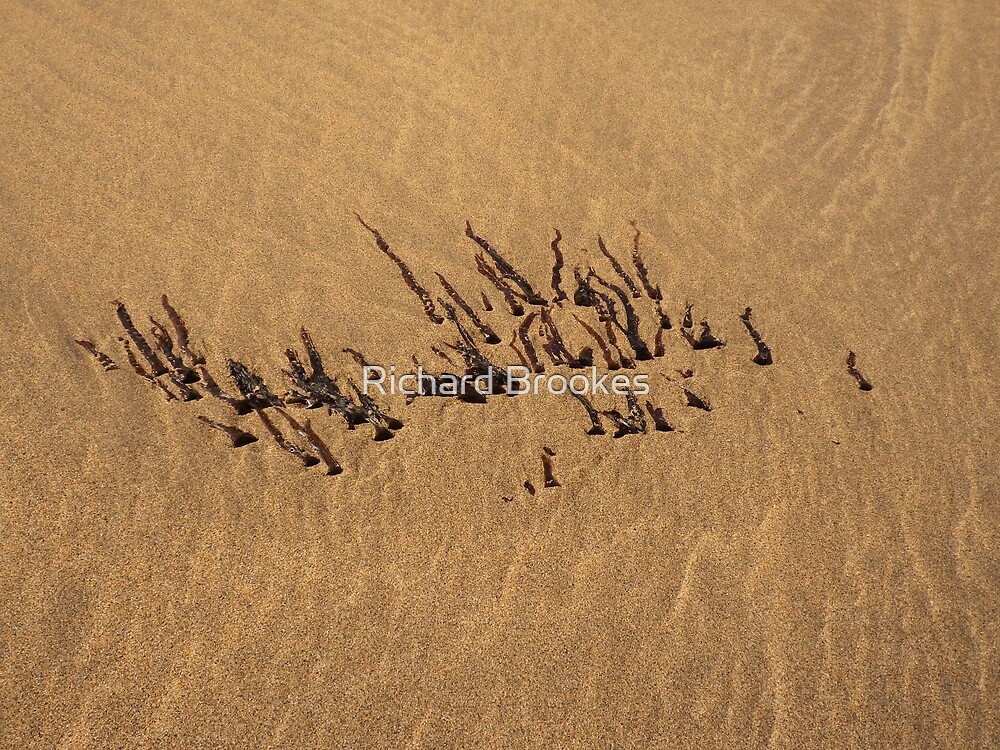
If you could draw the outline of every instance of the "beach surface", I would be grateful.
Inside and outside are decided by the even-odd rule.
[[[1000,349],[997,5],[988,2],[782,3],[433,3],[429,4],[0,2],[0,706],[0,748],[988,748],[1000,745],[1000,497],[997,353]],[[548,297],[557,228],[571,297],[575,266],[618,280],[596,243],[598,234],[631,275],[634,236],[673,325],[663,338],[663,356],[637,364],[674,432],[593,436],[583,407],[567,396],[492,397],[480,405],[439,398],[379,399],[406,426],[385,442],[320,410],[288,410],[310,421],[344,469],[333,477],[277,448],[254,414],[238,417],[221,400],[171,401],[128,366],[114,301],[121,300],[146,336],[167,294],[224,389],[227,357],[248,364],[277,390],[304,325],[332,374],[359,377],[348,347],[385,366],[446,365],[432,350],[456,341],[454,328],[435,325],[356,214],[382,235],[440,307],[439,271],[504,339],[488,351],[508,363],[517,319],[477,267],[466,221]],[[679,333],[687,303],[727,345],[695,351]],[[261,439],[237,450],[196,416],[240,425]],[[574,352],[589,341],[570,314],[594,313],[568,304],[553,311]],[[762,368],[739,316],[748,306],[775,362]],[[87,339],[119,365],[108,373],[73,339]],[[863,392],[845,364],[849,350],[873,388]],[[641,298],[642,334],[653,341],[652,304]],[[711,412],[687,405],[682,386],[710,401]],[[560,487],[543,487],[545,447]]]

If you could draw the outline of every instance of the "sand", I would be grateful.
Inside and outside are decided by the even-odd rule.
[[[1000,743],[998,502],[997,7],[989,2],[588,4],[273,4],[6,2],[0,4],[0,747],[19,748],[698,748],[721,747],[988,748]],[[646,263],[675,325],[649,371],[653,398],[677,429],[621,438],[587,436],[585,412],[567,397],[493,398],[480,407],[443,399],[383,400],[407,426],[384,443],[314,411],[312,419],[345,469],[335,478],[301,466],[245,417],[261,441],[235,451],[194,416],[237,421],[222,402],[171,403],[127,369],[112,301],[121,299],[144,330],[168,293],[221,382],[230,356],[278,384],[285,350],[307,325],[331,371],[354,373],[345,346],[400,367],[452,338],[433,325],[353,213],[375,226],[436,297],[436,269],[475,302],[487,282],[475,272],[466,219],[548,294],[553,229],[561,230],[566,261],[614,276],[595,246],[598,233],[628,268],[635,219]],[[688,301],[728,345],[694,352],[675,329]],[[738,316],[749,305],[776,363],[760,368]],[[712,413],[686,407],[676,370],[691,367],[691,388],[711,399]],[[73,340],[90,338],[122,367],[107,374]],[[541,447],[551,447],[559,488],[542,488]],[[875,389],[862,393],[844,365],[850,349]],[[508,338],[516,320],[501,309],[485,315]]]

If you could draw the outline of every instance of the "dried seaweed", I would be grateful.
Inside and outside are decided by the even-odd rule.
[[[615,257],[610,252],[607,248],[601,236],[599,234],[597,238],[599,248],[601,252],[609,261],[615,272],[622,280],[631,293],[633,298],[641,298],[641,293],[633,280],[627,273]]]
[[[544,365],[539,361],[534,347],[530,339],[529,329],[532,322],[537,315],[537,311],[533,311],[529,315],[525,317],[518,329],[517,333],[525,352],[527,358],[531,366],[531,371],[535,373],[543,373],[545,370]]]
[[[555,237],[551,243],[551,247],[554,257],[554,262],[551,280],[551,286],[556,295],[552,301],[558,303],[569,298],[561,287],[561,272],[564,265],[564,259],[559,244],[562,238],[560,231],[556,227],[555,232]]]
[[[626,336],[629,343],[635,354],[636,359],[641,361],[652,359],[648,346],[643,340],[639,332],[639,318],[634,307],[625,292],[619,287],[606,281],[595,273],[590,274],[603,286],[616,294],[621,302],[626,315],[626,322],[624,326],[619,322],[615,314],[613,304],[606,295],[600,295],[607,304],[611,319]]]
[[[259,410],[271,407],[280,407],[282,404],[275,394],[270,390],[261,377],[239,361],[227,359],[227,367],[231,378],[242,395],[254,410]]]
[[[135,326],[124,304],[120,301],[115,301],[118,319],[138,350],[150,365],[151,373],[154,377],[165,374],[167,369],[142,335]]]
[[[366,420],[374,429],[374,441],[379,442],[395,437],[392,431],[403,428],[402,422],[385,414],[371,396],[367,394],[351,380],[351,385],[359,400]]]
[[[536,494],[536,490],[532,483],[528,480],[523,481],[523,486],[530,496],[534,496]]]
[[[245,431],[239,428],[214,421],[204,416],[198,415],[197,419],[208,426],[225,434],[230,440],[233,448],[237,448],[257,442],[258,438],[252,434]]]
[[[431,351],[439,357],[446,361],[448,364],[453,365],[455,364],[448,354],[435,345],[431,345]]]
[[[591,426],[585,433],[589,435],[602,435],[606,434],[600,419],[600,414],[590,401],[583,395],[570,390],[570,395],[580,402],[585,409],[591,422]]]
[[[647,422],[643,411],[634,392],[630,388],[626,393],[626,400],[628,407],[628,415],[629,421],[637,427],[644,434],[647,430]]]
[[[520,363],[526,370],[531,370],[531,365],[518,347],[517,349],[516,342],[518,335],[518,331],[516,328],[513,332],[511,340],[508,344],[509,348],[511,348],[517,356]]]
[[[575,306],[589,307],[594,305],[594,291],[587,278],[581,274],[579,268],[574,268],[574,279],[577,285],[575,290],[573,299]]]
[[[539,295],[525,278],[494,248],[484,239],[473,232],[470,221],[466,223],[466,236],[474,241],[493,261],[502,276],[511,281],[521,290],[527,302],[537,305],[547,305],[546,300]]]
[[[478,315],[452,286],[442,274],[436,273],[440,283],[450,297],[466,314],[477,329],[483,336],[487,344],[497,344],[501,341],[499,337],[491,327],[480,319]]]
[[[197,372],[186,365],[173,349],[173,341],[163,325],[149,315],[151,326],[151,334],[158,349],[163,355],[181,381],[186,384],[197,382],[199,378]]]
[[[178,390],[182,401],[187,402],[200,400],[202,396],[199,392],[190,385],[184,382],[180,375],[174,372],[169,372],[167,376]]]
[[[168,401],[176,400],[177,396],[170,391],[165,385],[156,378],[150,375],[140,364],[131,348],[129,340],[119,336],[117,339],[121,344],[125,352],[127,360],[135,373],[161,391]]]
[[[658,407],[654,407],[652,403],[648,399],[645,403],[646,409],[653,421],[654,425],[656,431],[665,432],[671,432],[675,430],[668,422],[663,413],[663,409]]]
[[[485,258],[481,253],[476,253],[475,260],[478,272],[486,278],[500,291],[504,298],[512,315],[519,317],[524,315],[524,309],[516,297],[516,293],[511,288],[496,272],[487,262]]]
[[[752,323],[751,319],[752,309],[748,306],[740,317],[749,334],[757,346],[758,350],[752,361],[757,364],[763,366],[771,365],[773,361],[771,350],[763,340],[761,336]]]
[[[342,349],[342,353],[348,353],[361,368],[372,366],[362,353],[352,348],[347,347]]]
[[[553,469],[553,463],[546,449],[543,452],[541,458],[543,467],[544,479],[543,488],[554,488],[562,486],[554,476]]]
[[[605,360],[606,366],[609,371],[614,371],[619,369],[620,365],[614,358],[608,345],[596,330],[586,322],[574,314],[573,316],[580,326],[584,328],[595,340],[601,350]]]
[[[339,414],[345,421],[350,429],[366,421],[363,411],[340,391],[335,382],[326,375],[318,355],[313,348],[311,357],[312,374],[307,374],[303,365],[295,351],[289,348],[285,353],[290,368],[283,372],[292,382],[299,389],[327,407],[329,412]],[[308,341],[307,350],[311,349],[312,343],[303,328],[303,340]]]
[[[326,445],[312,427],[308,419],[301,423],[296,420],[283,409],[278,409],[279,412],[293,430],[308,442],[317,453],[327,468],[326,475],[333,476],[342,473],[343,469],[339,463],[333,456]]]
[[[640,241],[641,233],[636,223],[633,219],[630,223],[635,232],[633,243],[632,260],[642,284],[648,297],[658,302],[662,299],[662,294],[659,286],[653,287],[650,282],[648,276],[648,272],[640,253]]]
[[[693,303],[686,303],[685,309],[681,326],[682,329],[691,329],[693,326],[692,312],[693,308]]]
[[[272,423],[263,411],[255,408],[255,412],[267,430],[281,449],[289,453],[299,459],[305,467],[310,467],[319,463],[319,458],[286,439],[279,429]]]
[[[686,398],[687,404],[690,407],[697,408],[708,412],[712,410],[711,404],[705,399],[692,392],[686,386],[681,386]]]
[[[610,419],[615,426],[616,430],[612,437],[616,439],[631,434],[641,434],[642,430],[635,424],[616,410],[613,409],[600,412]]]
[[[848,356],[846,360],[848,371],[855,379],[858,383],[860,391],[870,391],[874,388],[871,383],[860,371],[856,365],[856,355],[854,351],[849,351]]]
[[[169,302],[167,295],[161,296],[161,304],[168,316],[168,318],[174,328],[177,339],[178,347],[183,355],[187,358],[188,364],[193,367],[205,363],[204,357],[195,353],[190,349],[189,338],[189,332],[183,319],[174,307]]]
[[[74,339],[74,341],[92,355],[97,361],[105,372],[108,372],[119,369],[117,364],[107,355],[100,351],[91,341],[83,339]]]
[[[692,334],[688,329],[681,329],[681,334],[694,350],[704,350],[721,347],[725,346],[725,342],[714,335],[707,320],[700,321],[701,331],[697,337]]]
[[[541,312],[542,334],[544,339],[543,348],[552,360],[554,365],[571,364],[576,361],[567,348],[555,323],[551,316],[549,309],[545,308]]]
[[[244,399],[237,398],[227,393],[221,389],[205,365],[199,365],[198,369],[204,389],[212,396],[230,405],[238,415],[244,415],[250,413],[252,409],[249,403]]]
[[[354,213],[357,219],[373,236],[378,249],[396,264],[407,286],[420,300],[426,315],[434,324],[443,324],[443,318],[437,313],[430,295],[419,283],[407,265],[390,247],[378,230],[367,224],[358,213]]]
[[[481,292],[481,299],[483,307],[486,312],[491,312],[495,309],[487,296],[485,292]]]

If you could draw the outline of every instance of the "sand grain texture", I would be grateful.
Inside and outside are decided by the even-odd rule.
[[[1000,744],[997,367],[998,11],[988,2],[590,4],[435,4],[105,3],[0,0],[0,682],[0,746],[9,748],[656,747],[990,748]],[[282,354],[305,324],[332,365],[347,371],[346,345],[403,366],[440,336],[352,212],[375,225],[429,288],[438,270],[475,305],[486,286],[474,269],[466,219],[547,290],[554,226],[570,263],[600,263],[597,233],[625,260],[637,220],[646,262],[675,320],[691,300],[729,343],[722,351],[693,352],[673,335],[660,371],[691,366],[714,411],[698,416],[662,376],[653,391],[679,431],[618,440],[584,436],[585,415],[566,399],[496,399],[481,407],[426,401],[391,406],[407,428],[380,445],[317,420],[345,471],[338,478],[307,470],[263,440],[235,451],[194,417],[225,411],[170,403],[124,369],[106,374],[72,339],[89,338],[121,364],[112,300],[123,299],[141,323],[167,292],[211,363],[235,356],[277,382]],[[748,304],[777,362],[761,369],[739,317]],[[561,487],[526,496],[521,480],[541,486],[540,447],[552,446]],[[875,390],[862,394],[843,364],[850,348]]]

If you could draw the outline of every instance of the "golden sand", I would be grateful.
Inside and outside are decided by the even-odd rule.
[[[588,4],[279,4],[3,2],[0,6],[0,747],[11,748],[835,748],[991,748],[1000,744],[998,388],[998,10],[989,2]],[[662,358],[648,364],[655,401],[678,430],[620,438],[585,435],[585,412],[567,397],[494,398],[479,406],[444,399],[386,400],[406,427],[384,443],[322,415],[312,418],[345,470],[336,478],[301,466],[246,417],[262,440],[236,451],[194,417],[234,420],[221,402],[170,403],[127,368],[112,300],[121,299],[144,330],[168,293],[221,381],[227,356],[252,365],[269,383],[282,381],[283,352],[307,325],[332,370],[351,372],[344,346],[402,367],[446,340],[353,213],[375,226],[436,297],[436,269],[473,301],[489,286],[475,270],[466,219],[548,293],[553,228],[560,228],[567,263],[612,273],[596,247],[597,234],[626,262],[637,221],[646,262],[675,323],[690,300],[728,346],[695,352],[672,330]],[[777,362],[762,369],[738,316],[748,304]],[[686,407],[675,370],[688,368],[713,412]],[[107,374],[73,339],[89,338],[121,366]],[[542,488],[541,447],[550,447],[559,488]],[[844,365],[849,349],[875,389],[862,393]],[[484,316],[508,339],[516,321],[501,308]]]

